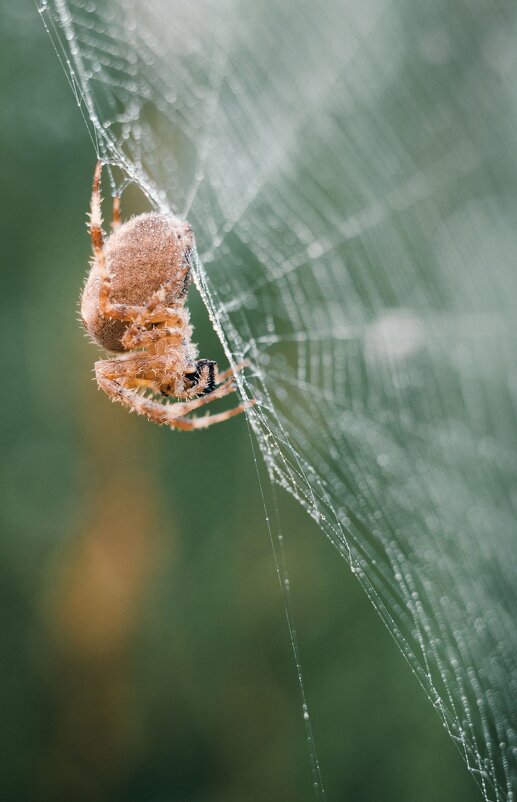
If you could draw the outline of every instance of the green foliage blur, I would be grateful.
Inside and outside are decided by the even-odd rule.
[[[300,695],[247,424],[243,416],[203,433],[185,434],[165,431],[111,404],[93,383],[92,367],[99,351],[86,340],[77,321],[77,301],[90,256],[85,224],[95,154],[81,116],[33,4],[1,1],[1,51],[3,88],[0,110],[3,263],[2,314],[3,391],[2,396],[0,610],[1,800],[55,802],[307,802],[314,798]],[[481,798],[459,755],[389,635],[343,561],[294,501],[280,494],[280,512],[307,693],[328,801],[465,802]],[[192,289],[196,334],[203,356],[221,357],[219,345]],[[125,215],[143,208],[135,191],[124,196]],[[258,455],[258,468],[271,509],[271,490]]]

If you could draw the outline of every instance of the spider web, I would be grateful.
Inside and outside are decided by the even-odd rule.
[[[200,249],[195,279],[230,360],[250,359],[252,367],[239,390],[261,402],[249,416],[272,479],[295,496],[316,520],[360,580],[464,756],[487,800],[513,800],[517,786],[517,603],[517,556],[515,533],[517,494],[516,338],[517,164],[515,149],[517,8],[507,1],[340,0],[257,3],[252,0],[105,0],[52,0],[38,6],[99,153],[126,176],[118,188],[136,181],[156,207],[189,217]]]

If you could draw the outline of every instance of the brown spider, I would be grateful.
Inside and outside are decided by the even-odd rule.
[[[178,218],[157,213],[141,214],[121,224],[119,198],[114,197],[112,234],[103,242],[100,185],[102,165],[99,161],[94,172],[89,228],[93,247],[93,259],[81,300],[81,315],[84,326],[97,343],[112,352],[122,352],[119,356],[95,362],[95,372],[98,385],[114,401],[118,401],[154,422],[185,430],[201,429],[235,416],[255,403],[249,401],[227,411],[202,417],[186,418],[189,413],[235,391],[234,378],[231,369],[219,374],[216,362],[197,358],[197,349],[191,341],[192,328],[185,302],[191,278],[191,255],[196,245],[190,224]],[[147,390],[167,397],[172,396],[182,400],[169,405],[141,394]],[[243,362],[235,370],[244,368]]]

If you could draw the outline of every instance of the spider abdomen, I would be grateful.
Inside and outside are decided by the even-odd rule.
[[[130,219],[114,231],[107,239],[104,246],[104,259],[111,281],[110,295],[112,302],[121,304],[144,305],[150,296],[168,281],[168,292],[165,300],[166,306],[176,306],[183,303],[190,281],[188,257],[194,246],[193,236],[189,224],[178,218],[157,213],[146,213]],[[94,261],[87,279],[81,299],[81,316],[87,331],[99,344],[108,350],[118,352],[126,350],[121,340],[130,323],[103,317],[99,310],[99,293],[103,277],[101,267]]]

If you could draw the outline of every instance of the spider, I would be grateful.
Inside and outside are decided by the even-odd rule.
[[[114,401],[119,402],[156,423],[183,430],[201,429],[226,420],[242,412],[255,402],[249,401],[221,413],[189,418],[188,414],[235,391],[234,376],[230,369],[219,374],[216,361],[197,358],[197,347],[191,342],[192,328],[185,303],[191,278],[191,256],[195,247],[194,235],[187,221],[154,212],[142,214],[121,223],[119,197],[114,196],[112,232],[104,242],[102,227],[100,181],[103,164],[98,161],[94,174],[89,227],[93,249],[93,259],[81,299],[81,316],[83,324],[95,341],[106,349],[119,355],[95,363],[95,374],[99,387]],[[149,390],[154,394],[181,400],[167,404],[145,394]],[[240,363],[235,370],[241,370],[247,363]]]

